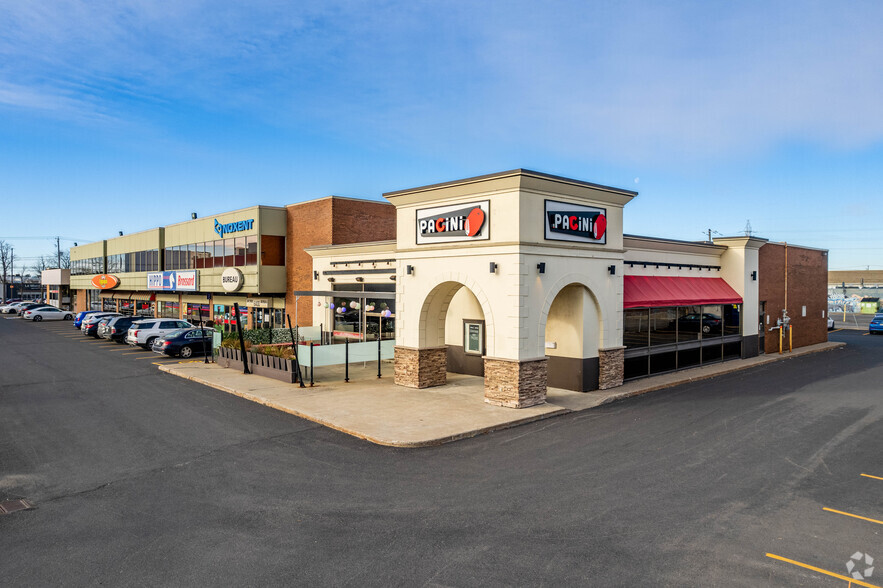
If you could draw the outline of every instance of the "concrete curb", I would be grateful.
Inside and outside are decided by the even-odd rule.
[[[285,406],[262,396],[221,384],[193,374],[183,373],[176,364],[158,365],[160,371],[195,382],[298,417],[378,445],[402,448],[415,448],[436,446],[566,414],[588,410],[600,406],[683,384],[701,381],[767,364],[844,347],[847,343],[837,342],[828,342],[799,349],[784,355],[766,355],[746,360],[729,362],[643,379],[625,385],[633,389],[609,393],[599,401],[583,408],[561,408],[545,413],[532,415],[477,428],[464,430],[458,433],[414,441],[400,441],[390,438],[382,438],[347,428],[332,421]],[[703,373],[697,370],[709,370]],[[518,412],[513,408],[513,415]]]

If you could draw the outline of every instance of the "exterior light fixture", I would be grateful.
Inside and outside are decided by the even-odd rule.
[[[616,271],[616,267],[615,265],[611,265],[607,268],[610,275],[615,275]]]
[[[314,271],[313,273],[314,277],[314,280],[318,280],[319,278],[319,273],[318,271]]]
[[[544,274],[545,272],[545,262],[541,262],[537,264],[537,269],[539,274]]]
[[[335,282],[335,278],[333,277],[328,277],[327,280],[332,283]]]
[[[489,267],[490,274],[491,273],[496,273],[497,265],[495,262],[490,262]]]
[[[360,276],[361,277],[356,277],[355,280],[357,282],[363,282],[364,280],[364,278]]]
[[[191,218],[195,220],[196,219],[198,218],[196,212],[192,212],[191,214]]]
[[[119,236],[123,236],[123,231],[119,231],[118,234],[119,232]]]
[[[414,271],[414,267],[411,265],[406,265],[406,274],[408,275],[412,275]]]
[[[757,279],[757,271],[752,271],[751,273],[751,277],[753,281],[756,281]]]

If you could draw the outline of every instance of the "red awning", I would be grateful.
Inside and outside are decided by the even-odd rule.
[[[743,302],[742,298],[721,278],[676,277],[662,276],[624,276],[624,308],[679,306],[706,304],[735,304]]]

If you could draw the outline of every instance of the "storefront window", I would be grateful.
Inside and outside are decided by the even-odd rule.
[[[234,248],[235,238],[229,238],[224,240],[224,267],[233,267],[234,263]]]
[[[737,335],[741,334],[741,305],[735,304],[732,304],[723,306],[724,335]]]
[[[678,341],[682,342],[698,340],[702,331],[701,324],[702,306],[687,306],[685,307],[678,307]]]
[[[206,304],[198,304],[188,303],[186,307],[186,312],[185,319],[194,324],[201,324],[199,323],[212,320],[212,317],[210,305]]]
[[[224,267],[224,240],[215,240],[214,243],[213,266],[217,268]]]
[[[721,337],[723,333],[723,313],[721,305],[704,305],[702,308],[702,338],[704,339]]]
[[[677,309],[673,307],[667,308],[656,308],[650,309],[649,327],[650,331],[650,345],[662,345],[677,342],[677,336],[676,332],[677,322]]]
[[[645,347],[649,345],[649,309],[627,309],[624,313],[623,343],[628,349],[635,348]]]
[[[162,302],[160,308],[159,316],[162,318],[180,318],[180,306],[178,302]]]

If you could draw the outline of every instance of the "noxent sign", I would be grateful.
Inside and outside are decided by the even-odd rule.
[[[214,225],[214,229],[222,238],[226,234],[249,230],[253,228],[254,219],[250,219],[231,223],[221,223],[215,218]]]

